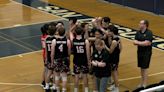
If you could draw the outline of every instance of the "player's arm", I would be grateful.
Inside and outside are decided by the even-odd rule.
[[[90,44],[88,40],[85,40],[86,46],[86,50],[88,63],[90,62]]]
[[[97,39],[94,37],[89,37],[88,40],[91,41],[95,41]]]
[[[143,41],[134,40],[134,45],[143,46],[150,46],[152,43],[151,42],[147,40]]]
[[[46,41],[47,37],[44,41],[45,45],[45,64],[47,64],[47,52]]]
[[[117,43],[114,39],[114,41],[112,41],[112,43],[109,49],[106,45],[106,49],[110,52],[108,53],[113,53],[113,52],[117,45]]]
[[[41,38],[42,49],[43,48],[45,48],[45,41],[46,37],[45,39]]]
[[[105,34],[109,34],[108,33],[104,28],[100,27],[99,29]]]
[[[56,40],[55,38],[53,41],[52,39],[51,50],[51,66],[53,64],[54,60],[55,52]]]
[[[70,58],[71,52],[71,44],[70,40],[67,40],[68,53],[68,54]]]
[[[119,45],[120,53],[122,51],[123,45],[122,47],[122,42],[121,39]]]

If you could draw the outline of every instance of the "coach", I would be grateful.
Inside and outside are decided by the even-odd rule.
[[[136,44],[138,48],[137,52],[138,66],[139,67],[141,68],[141,78],[142,76],[141,83],[137,86],[140,87],[146,87],[148,75],[148,70],[151,58],[152,52],[152,44],[153,36],[152,32],[148,29],[149,24],[148,20],[141,20],[139,24],[139,26],[140,30],[136,33],[134,43],[135,46]]]

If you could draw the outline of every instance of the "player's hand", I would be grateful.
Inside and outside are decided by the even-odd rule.
[[[139,42],[136,40],[132,43],[135,45],[138,45]]]
[[[97,65],[96,61],[92,61],[91,63],[93,66],[97,66]]]
[[[105,67],[107,65],[103,62],[99,62],[98,65],[100,67]]]

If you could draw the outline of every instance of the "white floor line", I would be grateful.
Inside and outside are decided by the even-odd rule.
[[[0,27],[0,29],[15,28],[15,27],[29,26],[29,25],[42,24],[42,23],[55,22],[55,21],[60,21],[64,19],[54,19],[54,20],[42,21],[42,22],[35,22],[35,23],[26,23],[26,24],[19,24],[19,26],[15,26],[14,24],[13,26],[8,26],[8,27]],[[16,25],[17,25],[17,24]]]
[[[64,20],[68,20],[68,19],[55,15],[41,10],[34,8],[24,4],[11,0],[10,1],[17,4],[22,5],[26,7],[30,8],[37,11],[47,14],[52,16],[52,15],[62,19]]]
[[[11,85],[16,86],[40,86],[40,84],[38,83],[10,83],[0,82],[0,85],[9,85],[13,86]],[[132,77],[123,79],[119,79],[119,82],[132,80],[135,79],[139,79],[141,77],[139,76],[135,77]],[[158,72],[160,73],[156,73],[148,75],[149,77],[154,76],[160,75],[164,74],[164,72]],[[70,85],[74,85],[74,83],[67,83]],[[92,84],[92,82],[89,82],[89,84]],[[79,83],[82,84],[84,83]]]
[[[43,50],[38,50],[38,51],[26,52],[28,53],[19,54],[10,56],[2,57],[1,56],[0,60],[10,58],[19,56],[18,57],[20,57],[20,55],[23,56],[21,55],[25,55],[37,53],[42,51]]]
[[[4,92],[16,92],[14,91],[18,92],[16,91],[20,92],[18,90],[24,89],[30,87],[30,85],[28,86],[26,86],[14,88],[6,91]]]
[[[132,77],[123,79],[119,79],[120,82],[125,81],[133,80],[134,79],[138,79],[142,77],[140,76],[136,76],[138,77]],[[157,73],[147,75],[150,77],[152,76],[155,76],[164,74],[164,72],[161,72]],[[164,76],[164,75],[163,75],[163,76]]]
[[[27,83],[4,83],[0,82],[0,85],[7,85],[20,86],[37,86],[41,84],[37,84]]]

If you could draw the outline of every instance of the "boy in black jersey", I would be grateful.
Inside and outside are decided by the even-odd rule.
[[[109,56],[108,52],[105,48],[105,44],[103,40],[99,39],[96,39],[95,44],[96,49],[95,50],[92,54],[91,63],[93,67],[93,74],[95,77],[95,81],[96,81],[95,83],[97,90],[93,91],[96,92],[106,92],[106,88],[108,83],[108,80],[111,74],[110,71],[110,67]]]
[[[52,65],[54,65],[55,77],[55,84],[57,84],[53,86],[56,88],[57,92],[60,92],[59,81],[60,83],[60,76],[61,74],[63,84],[62,91],[62,92],[66,92],[67,75],[67,72],[69,72],[69,62],[71,46],[70,40],[67,39],[65,35],[65,29],[62,27],[61,27],[57,29],[59,35],[60,36],[52,41],[52,45],[50,46],[52,46],[51,51],[52,49],[51,56]]]
[[[112,85],[109,89],[115,92],[119,92],[118,85],[119,87],[118,78],[118,70],[117,70],[119,62],[120,54],[121,49],[122,49],[120,37],[119,39],[118,34],[118,28],[112,25],[110,27],[110,32],[112,36],[112,42],[110,48],[108,47],[106,47],[108,50],[110,54],[111,68],[112,72],[112,76],[114,80],[114,84],[116,85]]]
[[[56,30],[53,26],[52,28],[49,28],[48,31],[48,35],[46,39],[45,40],[45,45],[46,43],[45,48],[45,54],[46,58],[44,59],[46,59],[46,63],[48,70],[48,72],[46,78],[46,85],[44,89],[47,90],[51,89],[49,87],[50,76],[52,75],[53,71],[52,72],[53,68],[51,66],[51,44],[53,39],[55,39],[54,35]]]
[[[85,90],[84,92],[88,92],[88,80],[87,75],[89,71],[88,63],[89,61],[90,54],[89,41],[83,38],[82,37],[83,29],[81,27],[77,27],[75,30],[76,36],[73,40],[72,42],[73,48],[73,53],[74,57],[73,62],[74,66],[75,80],[75,85],[74,92],[78,92],[79,76],[80,73],[82,73],[82,76],[84,80],[84,84]]]

